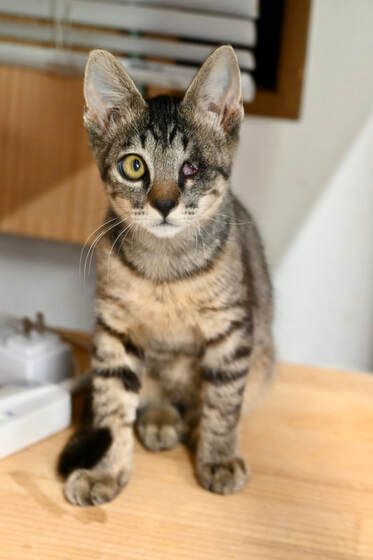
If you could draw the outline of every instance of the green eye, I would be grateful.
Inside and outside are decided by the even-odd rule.
[[[146,167],[144,161],[139,155],[135,154],[128,154],[123,159],[118,162],[118,170],[121,175],[125,178],[134,181],[141,179],[144,175],[146,171]]]

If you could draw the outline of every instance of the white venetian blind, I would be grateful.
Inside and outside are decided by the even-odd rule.
[[[259,0],[55,0],[0,0],[0,63],[17,64],[68,72],[82,71],[87,57],[87,52],[93,48],[105,48],[118,55],[125,66],[139,85],[149,85],[184,90],[190,82],[198,66],[215,47],[224,43],[231,43],[235,48],[241,69],[244,100],[249,101],[253,98],[255,89],[251,73],[255,67],[255,58],[252,50],[256,43],[256,21],[259,9]]]

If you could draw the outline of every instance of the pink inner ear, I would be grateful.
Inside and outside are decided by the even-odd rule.
[[[220,111],[219,106],[212,102],[211,101],[208,107],[208,110],[215,113],[220,113]]]
[[[220,122],[223,129],[225,133],[229,133],[235,128],[239,126],[241,122],[241,108],[236,106],[230,106],[227,104],[225,104],[221,113]]]
[[[241,105],[231,101],[228,96],[224,101],[222,98],[222,103],[218,104],[212,101],[209,102],[207,110],[218,115],[219,115],[219,122],[223,129],[225,133],[229,133],[234,128],[240,124],[242,110]]]

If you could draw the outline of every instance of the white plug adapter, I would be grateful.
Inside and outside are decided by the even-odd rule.
[[[70,376],[73,370],[73,358],[70,346],[62,341],[59,336],[46,330],[40,332],[36,330],[22,331],[19,324],[12,322],[3,322],[0,326],[0,383],[15,383],[19,382],[36,383],[57,383]]]

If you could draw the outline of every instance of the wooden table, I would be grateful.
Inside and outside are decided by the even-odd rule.
[[[279,367],[276,381],[270,393],[255,412],[243,420],[243,451],[252,468],[252,480],[241,494],[225,497],[210,494],[196,484],[188,455],[183,448],[154,455],[137,446],[135,456],[135,469],[131,482],[117,500],[103,507],[83,509],[71,506],[65,502],[53,468],[57,454],[68,435],[67,431],[0,462],[0,558],[30,560],[110,560],[311,560],[373,560],[373,376],[286,365]]]

